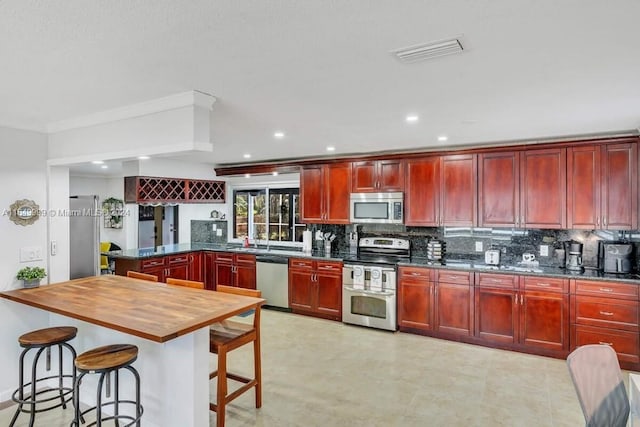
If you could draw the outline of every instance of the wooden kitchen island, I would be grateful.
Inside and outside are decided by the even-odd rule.
[[[141,374],[143,415],[144,425],[173,427],[178,425],[209,426],[209,325],[248,310],[264,303],[261,299],[174,286],[111,275],[105,275],[74,280],[36,288],[14,290],[0,293],[0,297],[50,312],[49,326],[70,325],[78,327],[78,337],[72,342],[78,353],[93,347],[116,343],[130,343],[138,346],[140,351],[135,365]],[[81,400],[88,404],[95,405],[95,382],[83,381]],[[127,382],[122,381],[121,390],[132,389]]]

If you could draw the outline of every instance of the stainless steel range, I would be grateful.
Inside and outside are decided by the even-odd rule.
[[[408,259],[410,255],[410,243],[407,239],[368,237],[359,239],[358,248],[358,256],[344,259],[343,280],[342,321],[346,323],[359,325],[395,331],[397,327],[397,295],[396,264],[399,260]]]

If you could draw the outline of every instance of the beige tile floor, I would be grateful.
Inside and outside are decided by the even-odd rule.
[[[564,361],[560,360],[486,348],[402,333],[391,333],[265,309],[263,317],[263,408],[255,409],[253,392],[245,393],[227,408],[228,426],[461,426],[584,426],[584,419]],[[250,346],[230,354],[230,368],[242,373],[251,374],[251,351]],[[39,414],[36,425],[49,427],[68,426],[71,410]],[[8,425],[15,406],[0,411],[0,426]],[[18,425],[27,425],[28,417],[21,415]],[[215,414],[211,413],[211,425],[215,426]],[[211,356],[211,366],[215,364],[215,356]]]

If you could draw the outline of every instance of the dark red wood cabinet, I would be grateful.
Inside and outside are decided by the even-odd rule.
[[[256,260],[255,255],[251,254],[224,252],[215,252],[215,263],[214,274],[216,287],[220,285],[245,288],[250,289],[256,289]]]
[[[434,327],[435,332],[445,336],[450,335],[471,337],[474,333],[474,306],[475,302],[474,297],[473,274],[469,272],[445,270],[435,270],[435,277],[436,283],[434,301],[435,312]]]
[[[512,227],[558,229],[566,228],[566,148],[553,148],[551,149],[530,150],[519,152],[495,152],[479,154],[478,166],[479,196],[479,225],[486,227]]]
[[[636,143],[599,144],[569,148],[567,153],[568,227],[574,229],[609,229],[620,230],[637,229],[638,224],[637,211],[637,174],[638,156]]]
[[[306,223],[319,223],[346,224],[350,223],[349,201],[351,180],[351,163],[337,163],[331,164],[305,167],[301,171],[300,190],[301,194],[302,220]]]
[[[215,267],[215,252],[206,251],[202,253],[202,280],[205,284],[205,288],[209,290],[216,290]]]
[[[169,277],[173,278],[193,280],[201,281],[201,265],[199,252],[194,252],[190,253],[184,253],[140,259],[127,259],[119,258],[115,260],[115,273],[119,275],[126,275],[129,270],[150,274],[157,276],[159,281],[163,282]]]
[[[352,163],[352,181],[351,190],[354,192],[386,192],[403,191],[404,179],[404,169],[402,160],[378,160],[376,161],[364,161]]]
[[[398,269],[398,292],[397,299],[398,309],[397,318],[398,326],[401,331],[410,331],[414,330],[427,331],[432,331],[434,322],[434,288],[435,284],[433,278],[434,270],[425,268],[400,266]]]
[[[639,290],[638,285],[634,284],[580,280],[571,280],[571,349],[588,344],[604,344],[612,346],[615,351],[622,366],[631,369],[636,369],[640,360],[640,323]]]
[[[289,305],[293,312],[336,320],[341,320],[342,316],[342,263],[331,261],[319,261],[303,258],[289,258]]]
[[[477,165],[476,154],[467,155],[433,156],[417,159],[407,160],[405,167],[406,172],[405,185],[405,224],[415,226],[474,226],[477,222]]]

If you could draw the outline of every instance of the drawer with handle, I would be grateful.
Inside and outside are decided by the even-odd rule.
[[[525,290],[545,291],[567,293],[569,292],[569,281],[565,279],[542,277],[523,276],[521,279],[524,285]]]
[[[445,270],[436,270],[436,278],[439,283],[450,283],[470,285],[471,281],[472,273],[470,272],[455,271]]]
[[[296,269],[307,269],[311,270],[313,269],[314,261],[308,259],[294,258],[290,258],[289,261],[289,268]]]
[[[626,331],[622,331],[605,328],[577,325],[572,325],[572,335],[571,339],[573,348],[589,344],[602,344],[611,346],[616,352],[620,361],[635,363],[640,363],[640,346],[638,333]]]
[[[320,272],[329,273],[342,274],[342,264],[338,262],[332,262],[318,261],[317,264],[317,270]]]
[[[634,284],[606,282],[582,280],[575,280],[575,295],[587,295],[626,299],[637,300],[639,295],[638,290],[639,286]]]
[[[157,267],[161,267],[165,266],[165,258],[163,257],[159,257],[155,258],[145,259],[141,261],[141,265],[142,269],[145,269]]]
[[[398,269],[399,279],[402,280],[410,279],[425,280],[431,280],[433,273],[432,269],[416,267],[409,267],[403,266]]]
[[[478,286],[485,287],[496,287],[514,289],[518,287],[518,281],[519,277],[517,275],[507,274],[499,274],[477,273],[477,282]]]
[[[608,299],[594,297],[580,296],[575,296],[575,310],[573,310],[573,323],[634,331],[639,331],[639,303],[635,301]]]
[[[179,255],[173,255],[167,256],[167,260],[169,265],[182,264],[190,262],[190,258],[189,254],[181,254]]]

